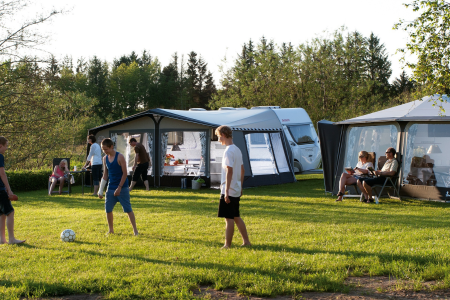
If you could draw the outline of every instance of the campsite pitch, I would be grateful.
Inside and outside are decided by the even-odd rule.
[[[104,299],[190,299],[209,296],[197,290],[234,291],[236,296],[268,297],[283,296],[300,298],[303,293],[342,293],[350,295],[358,286],[348,283],[349,278],[367,278],[378,276],[395,279],[394,288],[398,290],[438,292],[450,287],[450,253],[448,204],[411,200],[402,201],[383,199],[380,205],[364,204],[352,199],[336,204],[333,197],[325,197],[323,190],[323,178],[318,175],[297,176],[299,181],[292,184],[245,189],[241,204],[242,215],[247,225],[253,247],[240,249],[240,235],[235,236],[232,250],[219,250],[223,243],[224,221],[217,218],[218,191],[208,189],[197,191],[168,188],[154,189],[150,192],[134,190],[131,197],[140,233],[139,237],[133,237],[126,214],[121,213],[120,205],[115,208],[115,235],[105,235],[107,229],[103,200],[80,194],[76,186],[73,195],[47,197],[43,191],[18,194],[21,199],[16,205],[16,236],[27,239],[27,244],[0,246],[3,257],[0,267],[0,293],[2,299],[33,298],[63,298],[68,295],[98,294]],[[77,240],[72,243],[61,243],[59,233],[69,227],[77,233]],[[381,294],[389,292],[380,289]]]

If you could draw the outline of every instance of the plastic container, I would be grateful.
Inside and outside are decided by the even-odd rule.
[[[202,183],[197,182],[196,180],[192,180],[192,189],[200,189],[202,184]]]

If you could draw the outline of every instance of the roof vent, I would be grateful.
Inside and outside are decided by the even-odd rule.
[[[236,108],[232,107],[222,107],[218,109],[219,111],[224,110],[236,110]]]
[[[202,108],[190,108],[189,111],[206,111],[206,109]]]
[[[252,109],[279,109],[282,107],[278,106],[257,106],[255,107],[250,108]]]

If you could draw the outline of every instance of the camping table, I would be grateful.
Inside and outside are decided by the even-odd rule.
[[[82,193],[84,196],[84,191],[85,177],[85,173],[89,171],[86,170],[82,170],[78,171],[73,171],[69,172],[72,174],[76,174],[81,173],[82,177]]]

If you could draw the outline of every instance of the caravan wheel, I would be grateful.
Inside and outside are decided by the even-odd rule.
[[[303,171],[301,164],[299,162],[295,160],[294,163],[294,172],[297,173],[302,173]]]

